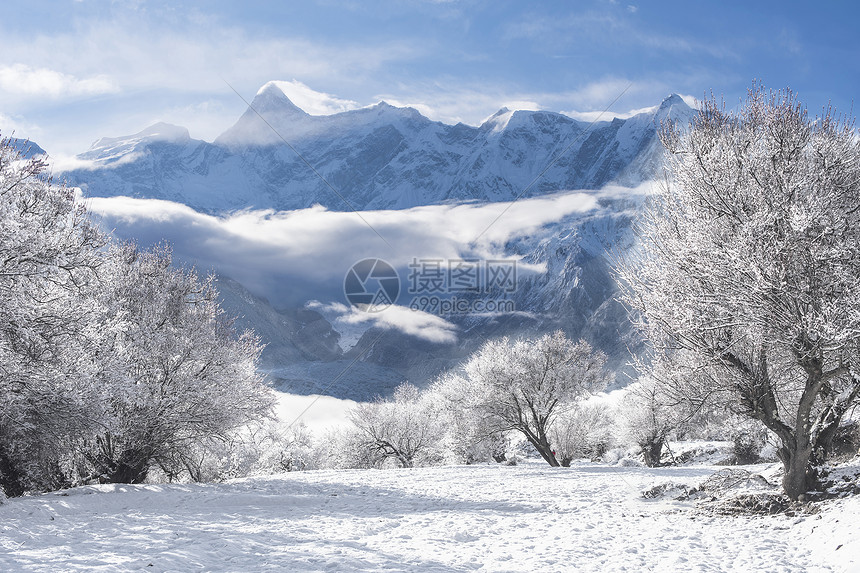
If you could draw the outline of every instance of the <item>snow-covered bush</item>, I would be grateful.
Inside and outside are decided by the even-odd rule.
[[[474,392],[479,389],[467,379],[459,374],[450,372],[442,375],[425,393],[427,398],[436,404],[445,428],[443,449],[452,462],[469,464],[485,462],[505,462],[511,454],[510,437],[507,432],[500,431],[494,421],[479,408],[483,397]]]
[[[202,441],[192,448],[177,453],[175,458],[159,458],[158,469],[168,481],[187,478],[193,481],[212,482],[241,477],[320,469],[319,449],[306,425],[301,422],[285,429],[277,421],[267,420],[261,423],[252,423],[223,438]]]
[[[378,451],[367,448],[364,434],[355,425],[328,430],[317,443],[317,454],[320,461],[320,467],[327,469],[367,469],[381,467],[385,461],[385,456]]]
[[[550,428],[550,440],[556,456],[562,466],[568,467],[573,459],[585,457],[592,459],[600,458],[611,446],[614,439],[613,435],[614,423],[613,414],[605,403],[583,403],[573,404],[560,413]]]
[[[196,475],[206,451],[233,438],[233,431],[270,414],[274,399],[255,367],[262,347],[252,332],[237,333],[220,308],[212,276],[201,281],[194,271],[173,267],[171,252],[162,246],[150,251],[141,251],[131,243],[112,247],[100,274],[106,285],[100,298],[103,325],[99,351],[104,361],[97,380],[103,392],[98,431],[83,450],[94,478],[109,482],[140,483],[154,465],[159,465],[169,473],[184,469]]]
[[[765,426],[756,420],[737,416],[733,416],[727,420],[727,425],[730,429],[729,434],[732,444],[733,462],[738,465],[754,464],[760,461],[762,451],[767,443],[767,430]]]
[[[443,453],[440,446],[444,433],[444,425],[441,420],[438,404],[424,396],[415,385],[404,383],[397,387],[391,399],[379,399],[374,402],[359,404],[349,415],[356,430],[349,440],[357,455],[371,466],[376,466],[389,459],[393,460],[403,468],[442,462]]]
[[[628,442],[638,446],[647,466],[654,467],[661,463],[664,447],[671,434],[679,428],[689,417],[686,408],[672,400],[663,390],[662,386],[653,378],[645,377],[627,387],[627,392],[620,404],[620,414],[625,438]]]

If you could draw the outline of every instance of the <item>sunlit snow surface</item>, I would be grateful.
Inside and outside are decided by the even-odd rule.
[[[717,517],[694,511],[690,503],[644,500],[641,491],[663,482],[698,484],[718,467],[692,467],[653,469],[581,464],[569,469],[553,469],[532,461],[514,467],[489,465],[390,470],[304,472],[211,485],[86,486],[59,493],[10,500],[0,507],[0,571],[405,571],[857,571],[860,566],[860,498],[827,502],[819,514],[802,517]]]

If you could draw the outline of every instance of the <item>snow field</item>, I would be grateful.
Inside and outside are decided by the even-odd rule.
[[[555,469],[530,461],[515,467],[490,465],[419,468],[408,470],[331,470],[242,479],[222,484],[85,486],[63,492],[9,500],[0,509],[0,570],[5,571],[440,571],[852,571],[860,569],[860,499],[829,501],[817,516],[725,517],[697,513],[691,503],[643,499],[641,492],[656,484],[670,482],[697,485],[718,467],[626,468],[584,463],[568,469]]]

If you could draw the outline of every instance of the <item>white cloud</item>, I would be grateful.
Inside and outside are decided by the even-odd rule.
[[[349,425],[349,412],[358,405],[354,400],[341,399],[330,396],[308,395],[300,395],[278,392],[275,407],[275,414],[282,425],[286,426],[298,422],[303,424],[312,431],[321,432],[344,426]]]
[[[270,82],[275,85],[297,106],[310,115],[329,115],[351,110],[360,107],[359,103],[349,100],[341,99],[326,93],[315,91],[303,83],[295,80],[289,81],[276,81]]]
[[[407,60],[428,49],[406,38],[364,42],[327,38],[322,40],[297,34],[265,33],[216,16],[205,15],[192,8],[144,6],[116,3],[109,12],[72,20],[61,28],[36,31],[0,24],[0,36],[4,41],[0,65],[4,73],[0,83],[0,108],[5,113],[47,127],[39,133],[25,132],[51,153],[75,154],[85,150],[88,144],[99,137],[130,133],[159,120],[191,127],[194,136],[211,140],[228,128],[245,110],[244,102],[225,84],[225,80],[249,101],[258,87],[275,78],[295,78],[319,88],[333,83],[361,91],[387,64]],[[349,100],[332,97],[317,111],[328,113]],[[190,117],[182,109],[204,102],[219,102],[214,108],[197,107]],[[70,99],[92,99],[70,110],[63,107],[64,101]]]
[[[562,111],[561,113],[578,120],[590,122],[599,121],[609,121],[614,118],[625,119],[632,117],[641,113],[652,113],[657,110],[658,106],[652,106],[648,107],[635,109],[624,112],[613,112],[598,110],[581,112],[579,111]]]
[[[278,306],[301,305],[315,299],[326,305],[344,301],[343,283],[347,270],[356,262],[365,258],[381,258],[396,268],[405,287],[409,264],[416,259],[507,259],[503,246],[513,238],[531,235],[543,226],[571,217],[578,217],[597,209],[601,195],[637,192],[626,189],[609,188],[599,192],[567,192],[510,203],[435,205],[395,211],[362,211],[364,221],[352,212],[334,212],[318,207],[287,212],[246,211],[220,217],[199,213],[187,206],[166,201],[125,198],[90,198],[86,205],[122,238],[134,237],[146,246],[163,240],[171,242],[178,257],[205,270],[212,268],[239,280],[253,291],[266,296]],[[457,335],[451,324],[434,315],[412,311],[401,306],[378,313],[340,312],[345,324],[395,328],[407,334],[435,341],[450,341]],[[544,273],[545,268],[518,262],[518,274]],[[409,305],[408,295],[403,287],[397,304]],[[387,246],[363,221],[367,222],[389,242]]]
[[[157,13],[118,8],[110,18],[98,18],[76,23],[63,32],[40,35],[26,40],[14,30],[1,30],[8,36],[4,45],[4,60],[24,63],[10,68],[16,77],[47,78],[44,83],[69,85],[81,92],[98,92],[118,83],[125,90],[174,90],[179,93],[228,93],[222,77],[242,91],[252,86],[255,91],[278,70],[277,76],[297,77],[309,81],[325,81],[333,77],[345,77],[357,82],[386,63],[410,57],[417,48],[404,41],[380,42],[376,44],[348,45],[316,42],[300,36],[262,35],[192,11],[171,11],[172,17],[153,15]],[[65,71],[59,75],[54,69]]]
[[[366,312],[338,303],[324,305],[321,309],[338,314],[336,322],[351,325],[366,325],[378,328],[398,330],[406,334],[437,343],[454,343],[457,339],[457,327],[439,316],[419,310],[414,310],[403,306],[393,305],[378,312]]]
[[[0,135],[7,137],[13,136],[21,138],[29,138],[36,142],[39,134],[43,133],[39,126],[28,122],[20,117],[11,116],[0,113]]]
[[[46,68],[36,68],[23,64],[17,64],[0,66],[0,91],[15,96],[25,96],[29,98],[54,98],[98,95],[119,92],[119,86],[107,76],[103,75],[81,78]]]
[[[50,162],[54,172],[59,173],[75,170],[96,170],[113,169],[137,161],[143,156],[143,152],[133,152],[121,156],[118,160],[107,163],[98,161],[83,159],[73,156],[64,155],[50,156]]]

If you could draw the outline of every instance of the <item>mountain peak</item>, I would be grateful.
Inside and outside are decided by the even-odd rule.
[[[697,112],[687,104],[683,97],[674,93],[664,99],[657,110],[654,114],[654,120],[659,121],[668,120],[684,124],[690,121],[695,114]]]
[[[303,115],[308,115],[305,111],[295,105],[278,85],[277,81],[270,81],[263,85],[258,91],[250,105],[256,112],[261,113],[265,111],[282,113],[293,113]]]
[[[104,137],[93,143],[89,152],[109,149],[123,152],[135,147],[139,143],[163,142],[178,143],[186,142],[191,140],[190,134],[187,128],[164,122],[158,122],[135,134],[116,137]]]
[[[422,118],[424,117],[418,109],[407,105],[405,106],[401,106],[393,105],[384,100],[382,100],[366,109],[376,110],[381,113],[392,114],[396,114],[400,116],[412,118]]]
[[[513,116],[515,112],[510,110],[507,106],[501,108],[494,114],[482,122],[481,127],[483,129],[490,129],[494,132],[500,132],[505,129]]]
[[[29,159],[38,155],[47,155],[47,152],[38,145],[27,139],[22,139],[11,137],[7,141],[12,148],[19,152],[24,159]]]
[[[681,105],[689,107],[686,103],[682,96],[676,93],[672,93],[663,100],[660,105],[658,109],[663,110],[668,109],[676,105]]]
[[[164,122],[157,122],[131,137],[161,141],[170,141],[175,142],[189,140],[190,134],[187,128]]]

